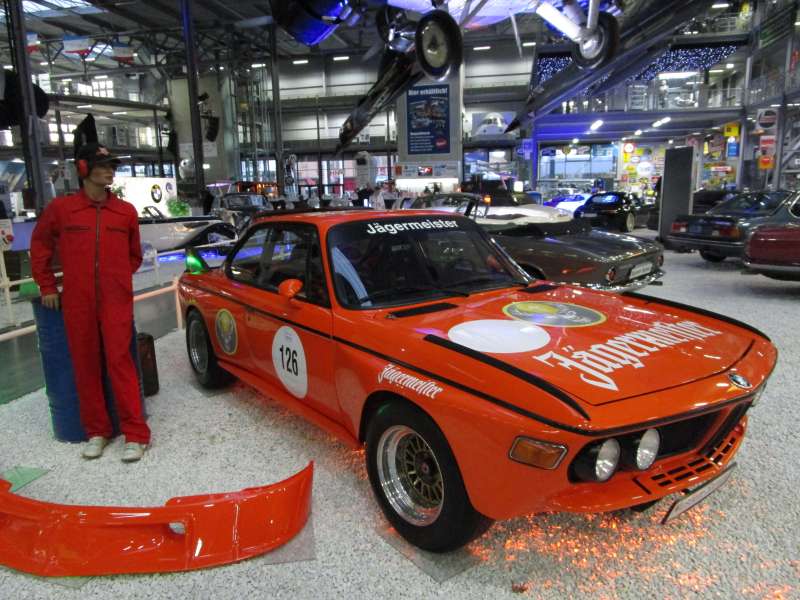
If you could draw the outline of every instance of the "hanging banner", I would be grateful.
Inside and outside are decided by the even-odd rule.
[[[90,38],[83,36],[65,36],[63,40],[63,52],[69,54],[76,54],[82,57],[84,57],[90,54],[92,45]]]
[[[409,155],[450,154],[450,107],[449,84],[421,86],[411,88],[407,93],[407,146]]]
[[[773,169],[775,165],[776,141],[776,136],[772,135],[762,135],[759,140],[759,170],[766,170]]]
[[[38,34],[34,32],[28,32],[26,35],[26,49],[28,53],[31,53],[38,49],[40,45],[40,42],[38,38]]]
[[[114,42],[112,45],[112,58],[116,61],[122,64],[133,64],[134,60],[133,52],[133,48],[128,44],[120,42]]]
[[[724,125],[723,129],[723,133],[724,137],[728,138],[732,137],[737,138],[739,137],[740,129],[740,124],[737,122],[729,122]]]

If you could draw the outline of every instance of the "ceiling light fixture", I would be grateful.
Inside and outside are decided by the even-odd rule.
[[[112,115],[126,115],[127,113],[127,111],[116,111],[112,112]]]
[[[39,63],[41,67],[42,66],[47,66],[50,64],[46,61],[43,61]]]
[[[579,138],[573,138],[572,141],[573,144],[578,144],[579,142]]]
[[[342,61],[348,61],[350,60],[350,56],[346,55],[341,55],[343,56],[335,56],[333,57],[333,61],[337,62]]]
[[[75,107],[78,109],[88,109],[93,108],[93,106],[92,104],[89,104],[85,105],[79,105]]]
[[[735,67],[734,63],[726,63],[726,69],[733,69]]]
[[[108,79],[108,75],[98,75],[93,77],[93,79],[98,80]]]
[[[294,65],[301,65],[308,64],[310,60],[306,59],[296,59],[292,61]]]
[[[590,131],[595,131],[600,128],[603,124],[603,120],[599,119],[595,121],[590,125]]]
[[[710,68],[709,73],[716,73],[716,74],[720,73],[724,73],[724,69],[711,69]]]
[[[476,51],[487,51],[491,49],[491,46],[487,45],[485,46],[479,46],[473,47],[473,50]]]
[[[718,2],[720,3],[715,3],[710,7],[713,9],[722,9],[727,8],[731,5],[727,2]]]
[[[251,63],[251,68],[261,68],[265,67],[265,63],[253,63],[252,65]],[[299,64],[297,63],[295,62],[295,64]]]
[[[525,42],[521,45],[524,47],[535,47],[537,44],[537,42]]]

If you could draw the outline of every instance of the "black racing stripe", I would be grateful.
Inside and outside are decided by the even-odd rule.
[[[587,420],[591,420],[590,416],[578,403],[575,399],[559,388],[541,378],[491,356],[437,336],[429,334],[424,337],[424,340],[444,348],[466,356],[509,374],[534,386],[552,395],[568,406]]]
[[[334,336],[333,340],[363,352],[416,372],[427,377],[435,379],[449,386],[460,390],[546,425],[587,437],[607,437],[625,434],[649,428],[656,427],[700,415],[717,411],[721,409],[744,400],[749,401],[752,391],[745,395],[735,398],[707,407],[703,407],[690,411],[651,421],[600,430],[587,430],[555,421],[542,416],[470,387],[429,371],[344,339]]]
[[[195,284],[182,281],[181,283],[187,286],[222,298],[233,303],[241,306],[248,310],[269,318],[277,320],[328,339],[332,338],[331,334],[323,332],[283,317],[254,307],[248,304],[223,293]]]
[[[454,308],[458,308],[456,304],[443,302],[407,309],[397,310],[390,312],[388,318],[401,318],[414,316],[431,313]]]
[[[621,295],[631,297],[643,300],[649,303],[653,303],[676,308],[716,319],[742,328],[752,332],[771,342],[769,336],[753,326],[728,316],[701,308],[680,303],[675,301],[659,298],[636,292],[625,292]]]

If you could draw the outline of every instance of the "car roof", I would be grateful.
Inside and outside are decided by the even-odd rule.
[[[254,221],[253,225],[274,221],[308,223],[313,223],[322,229],[326,229],[342,223],[370,220],[378,220],[414,217],[431,217],[450,220],[463,217],[455,213],[447,213],[439,211],[423,209],[383,210],[357,209],[321,210],[313,209],[311,210],[294,210],[267,212],[260,214]]]

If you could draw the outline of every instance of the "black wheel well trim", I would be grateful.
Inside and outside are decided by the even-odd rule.
[[[647,303],[653,303],[680,309],[689,312],[716,319],[739,327],[754,333],[772,343],[772,339],[763,332],[755,327],[746,323],[731,317],[705,309],[670,300],[660,298],[644,294],[638,292],[628,291],[621,295],[643,300]]]
[[[411,405],[425,413],[435,423],[436,423],[431,414],[418,404],[402,394],[385,390],[376,390],[369,394],[362,407],[357,440],[365,444],[366,440],[366,434],[369,423],[382,405],[391,402],[400,402]]]

